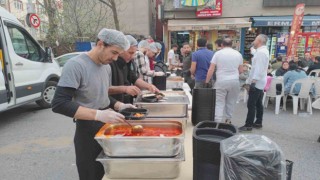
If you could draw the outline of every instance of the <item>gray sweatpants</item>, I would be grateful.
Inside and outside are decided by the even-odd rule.
[[[237,78],[236,80],[218,81],[216,81],[214,85],[214,89],[216,89],[216,97],[215,116],[215,121],[218,122],[222,122],[224,114],[224,110],[226,114],[226,119],[227,119],[231,120],[234,109],[240,90],[239,80]]]

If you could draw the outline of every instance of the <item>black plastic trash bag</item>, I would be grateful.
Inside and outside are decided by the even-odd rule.
[[[286,180],[286,162],[283,154],[281,150],[278,145],[265,136],[259,135],[236,135],[231,137],[220,142],[221,159],[220,174],[220,180],[277,180]]]

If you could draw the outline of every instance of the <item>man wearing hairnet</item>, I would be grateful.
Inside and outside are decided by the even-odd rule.
[[[139,78],[143,79],[145,82],[152,83],[151,78],[151,77],[160,76],[164,76],[164,72],[155,72],[151,70],[150,71],[149,58],[155,57],[155,56],[158,52],[158,50],[155,44],[156,43],[153,43],[149,44],[146,40],[142,40],[138,45],[138,50],[135,55],[134,60],[135,63],[138,69]]]
[[[126,103],[132,103],[133,98],[131,97],[140,94],[140,89],[146,89],[154,93],[159,91],[155,86],[144,81],[137,76],[133,69],[131,69],[131,64],[135,54],[137,50],[137,44],[138,44],[136,39],[130,35],[125,35],[130,44],[130,48],[126,51],[122,52],[119,56],[117,61],[113,62],[110,64],[112,72],[112,87],[109,88],[109,95],[110,95],[117,100]]]
[[[151,43],[151,44],[155,45],[158,51],[155,56],[154,56],[151,58],[149,58],[150,70],[154,70],[154,67],[156,59],[159,55],[161,53],[162,45],[161,44],[157,42],[155,42]]]
[[[102,29],[97,36],[96,46],[90,51],[70,59],[65,65],[52,102],[52,111],[74,118],[76,125],[76,129],[74,139],[76,158],[76,163],[80,180],[99,180],[103,178],[104,172],[103,166],[95,160],[102,149],[100,145],[95,141],[94,136],[105,123],[112,123],[124,121],[124,116],[113,110],[121,110],[127,108],[135,108],[130,104],[125,104],[108,97],[108,90],[111,85],[111,77],[109,64],[116,60],[121,53],[130,47],[128,40],[123,33],[115,30],[107,29]]]

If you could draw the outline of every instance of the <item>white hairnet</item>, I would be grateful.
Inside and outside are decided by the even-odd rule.
[[[156,43],[152,42],[154,43],[150,43],[149,48],[152,52],[157,53],[158,53],[158,49],[156,45]]]
[[[155,44],[158,50],[159,48],[161,50],[162,49],[162,45],[158,42],[155,42]]]
[[[110,45],[114,45],[118,46],[124,50],[126,51],[127,50],[131,47],[130,46],[129,42],[126,37],[122,32],[116,30],[103,28],[98,34],[97,38],[103,41],[107,44]]]
[[[148,41],[144,40],[143,40],[139,42],[138,47],[139,48],[149,48],[149,44]]]
[[[130,46],[137,46],[138,44],[137,40],[132,36],[130,35],[126,35],[126,37],[130,44]]]

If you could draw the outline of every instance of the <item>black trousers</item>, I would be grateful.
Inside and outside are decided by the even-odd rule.
[[[195,84],[195,80],[190,77],[192,76],[184,76],[184,78],[185,82],[189,85],[190,89],[194,89]]]
[[[255,124],[262,124],[263,114],[263,106],[262,102],[263,96],[264,95],[263,90],[262,90],[255,88],[255,90],[249,90],[249,98],[247,104],[248,111],[247,115],[246,122],[245,126],[250,127],[252,127],[255,117],[256,119]]]
[[[104,169],[101,163],[96,161],[97,157],[102,150],[101,146],[98,143],[94,138],[95,135],[104,124],[102,122],[94,121],[80,120],[76,120],[76,130],[74,138],[75,151],[76,155],[76,161],[79,177],[80,180],[101,180],[104,175]]]

